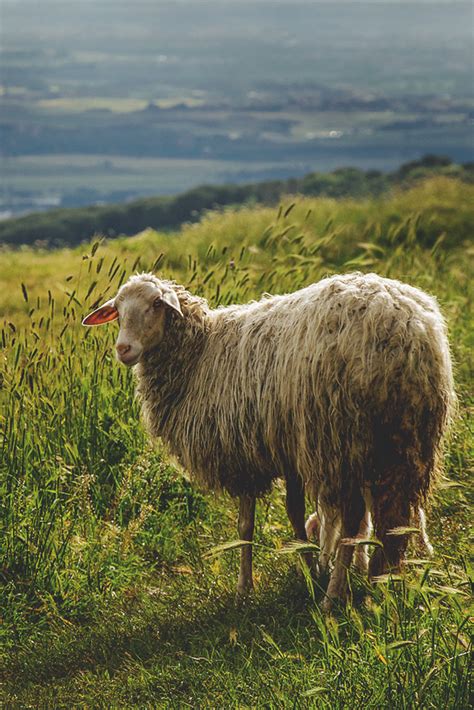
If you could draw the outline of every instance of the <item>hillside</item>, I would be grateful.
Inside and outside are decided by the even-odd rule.
[[[364,171],[353,168],[343,168],[330,173],[311,173],[301,178],[269,181],[242,185],[211,185],[198,187],[175,197],[161,197],[141,199],[124,204],[53,210],[29,215],[0,222],[0,244],[19,245],[27,244],[54,247],[79,244],[98,234],[112,238],[122,234],[131,235],[148,228],[161,229],[173,229],[186,222],[195,222],[207,211],[231,205],[259,203],[266,205],[275,205],[284,195],[297,193],[306,196],[351,197],[359,199],[383,194],[394,188],[409,187],[418,181],[430,176],[441,175],[449,176],[468,182],[474,182],[473,164],[456,165],[447,158],[426,155],[423,159],[402,165],[398,170],[387,174],[372,170]]]
[[[469,473],[472,462],[472,341],[474,185],[441,175],[374,198],[285,197],[278,206],[245,206],[206,213],[199,222],[168,233],[146,230],[136,235],[57,249],[3,249],[0,265],[0,309],[2,348],[0,363],[0,585],[0,670],[4,707],[250,708],[410,708],[468,708],[469,658]],[[257,590],[241,608],[233,601],[238,552],[215,547],[236,539],[236,504],[230,498],[203,494],[192,487],[160,443],[151,448],[139,420],[132,373],[116,363],[112,350],[116,326],[84,330],[81,317],[114,291],[133,271],[154,269],[181,282],[215,306],[297,289],[334,272],[373,271],[409,282],[436,296],[448,322],[460,409],[445,449],[445,471],[428,512],[428,526],[436,557],[428,563],[411,550],[404,579],[384,579],[374,588],[356,576],[352,578],[354,604],[327,618],[320,613],[320,583],[296,578],[282,486],[258,503],[255,554]]]

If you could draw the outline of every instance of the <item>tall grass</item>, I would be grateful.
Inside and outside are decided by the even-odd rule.
[[[258,208],[208,214],[202,222],[171,236],[148,231],[132,239],[95,243],[81,250],[3,252],[0,273],[3,278],[0,383],[0,483],[3,658],[10,702],[50,706],[225,707],[464,707],[468,697],[468,601],[467,484],[472,441],[469,430],[472,283],[468,269],[468,230],[474,216],[472,187],[439,179],[384,201],[344,202],[287,198],[278,210]],[[113,361],[114,328],[81,329],[80,318],[100,301],[110,296],[134,269],[154,269],[176,278],[217,305],[257,298],[263,293],[294,290],[335,271],[371,270],[421,286],[437,296],[448,319],[461,409],[446,451],[446,475],[430,514],[430,529],[437,553],[434,563],[417,559],[414,551],[404,579],[389,579],[374,590],[354,578],[353,603],[334,620],[320,614],[320,586],[296,581],[291,570],[297,556],[281,545],[290,537],[279,485],[259,506],[256,545],[257,594],[243,609],[233,605],[236,550],[207,555],[216,545],[235,539],[235,506],[231,500],[205,497],[193,489],[159,444],[152,449],[140,426],[131,373]]]

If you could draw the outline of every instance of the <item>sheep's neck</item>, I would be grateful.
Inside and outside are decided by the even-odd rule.
[[[151,425],[152,434],[160,436],[166,434],[166,426],[172,412],[185,397],[204,346],[206,337],[205,328],[200,325],[184,323],[167,335],[159,347],[147,353],[137,368],[138,382],[138,393],[144,408],[145,417]],[[146,416],[148,411],[153,413],[151,417]]]

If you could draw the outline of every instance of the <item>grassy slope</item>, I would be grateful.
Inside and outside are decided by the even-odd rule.
[[[474,187],[439,178],[383,200],[362,202],[287,198],[281,210],[258,208],[216,213],[172,236],[151,232],[84,250],[4,252],[0,264],[0,312],[5,318],[3,333],[1,420],[4,431],[0,506],[5,528],[2,553],[5,698],[21,707],[313,707],[467,707],[467,481],[471,441],[468,428],[472,287],[468,271],[469,237],[474,215]],[[113,329],[81,330],[79,318],[135,268],[150,268],[163,251],[159,268],[208,297],[213,304],[247,300],[262,293],[293,290],[334,271],[372,270],[419,285],[438,297],[449,323],[461,410],[447,448],[446,473],[430,514],[430,532],[437,552],[432,566],[413,561],[405,581],[382,585],[363,602],[364,582],[354,580],[355,606],[341,612],[337,620],[323,618],[319,612],[320,588],[311,589],[294,575],[295,554],[281,554],[282,544],[291,538],[280,486],[259,505],[256,562],[258,588],[254,598],[239,610],[233,602],[237,551],[207,556],[214,545],[235,538],[235,504],[227,499],[201,495],[190,487],[159,446],[152,451],[138,422],[131,375],[112,360]]]
[[[441,156],[428,156],[420,160],[404,164],[396,171],[388,174],[345,168],[329,173],[311,173],[303,177],[243,184],[212,185],[201,185],[175,196],[148,197],[128,202],[72,208],[62,208],[29,214],[0,222],[0,244],[13,245],[73,246],[87,241],[98,233],[112,237],[119,235],[132,235],[150,226],[156,229],[177,229],[187,221],[196,222],[206,210],[258,202],[268,205],[274,205],[280,197],[293,191],[308,196],[351,197],[359,199],[384,194],[393,186],[411,187],[414,183],[429,177],[441,176],[458,179],[472,184],[474,180],[473,165],[458,165]],[[162,165],[161,173],[172,181],[171,166]],[[151,186],[153,182],[145,170],[140,170],[141,179]],[[188,175],[189,179],[192,171],[189,165]],[[94,181],[90,176],[90,187]]]

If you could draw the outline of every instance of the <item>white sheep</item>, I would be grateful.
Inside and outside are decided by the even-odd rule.
[[[348,570],[355,546],[338,544],[340,538],[354,538],[370,513],[377,537],[384,545],[372,554],[369,571],[372,577],[399,566],[407,544],[407,535],[390,535],[390,529],[410,524],[411,510],[419,510],[432,485],[441,441],[454,399],[451,365],[445,325],[435,300],[417,288],[373,274],[356,273],[328,278],[291,294],[266,297],[257,302],[215,309],[173,282],[147,274],[132,276],[114,298],[85,318],[84,325],[97,325],[120,317],[120,329],[116,345],[118,360],[127,365],[135,365],[143,416],[151,436],[162,437],[196,482],[210,490],[225,490],[240,499],[239,538],[252,541],[256,498],[268,491],[277,476],[287,479],[286,507],[297,539],[306,540],[304,490],[331,518],[340,520],[335,561],[327,591],[326,608],[336,599],[346,598]],[[238,592],[242,594],[252,587],[252,545],[242,548]]]

